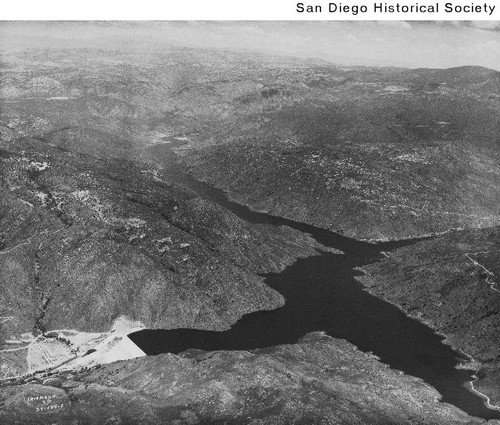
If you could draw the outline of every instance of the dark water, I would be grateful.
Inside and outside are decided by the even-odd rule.
[[[203,331],[186,329],[164,330],[145,330],[130,335],[131,339],[149,355],[167,352],[178,353],[193,348],[210,351],[217,350],[248,350],[282,344],[294,343],[308,332],[321,330],[334,337],[346,339],[365,352],[371,351],[392,368],[423,379],[439,391],[443,401],[454,405],[472,415],[490,419],[500,417],[500,412],[488,409],[481,398],[467,389],[465,385],[472,380],[472,372],[454,368],[460,363],[467,359],[442,342],[442,338],[425,325],[404,315],[399,309],[363,290],[362,285],[353,278],[361,273],[353,269],[381,258],[381,252],[414,243],[410,241],[373,244],[354,240],[316,227],[252,211],[245,207],[228,200],[223,192],[198,181],[186,174],[176,162],[170,145],[156,145],[151,152],[157,161],[163,165],[169,178],[188,187],[203,197],[221,205],[249,222],[288,226],[309,234],[322,244],[342,250],[346,255],[337,255],[324,252],[304,259],[300,259],[280,273],[266,275],[266,284],[281,293],[287,299],[284,307],[271,311],[258,312],[246,315],[229,330],[224,332]]]

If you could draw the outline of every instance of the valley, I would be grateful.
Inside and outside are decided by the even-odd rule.
[[[500,217],[500,72],[471,66],[440,70],[342,66],[319,60],[220,50],[171,47],[147,50],[120,49],[38,49],[1,53],[0,74],[0,422],[10,424],[190,423],[495,424],[500,420],[498,253]]]

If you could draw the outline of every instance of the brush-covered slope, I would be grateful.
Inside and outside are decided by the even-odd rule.
[[[188,327],[219,330],[226,329],[244,314],[258,310],[276,308],[284,303],[281,295],[267,287],[257,273],[280,270],[299,256],[312,255],[317,244],[307,237],[289,229],[249,225],[229,212],[163,180],[161,170],[121,160],[103,160],[49,146],[43,141],[28,138],[0,144],[0,315],[2,319],[2,340],[12,339],[24,333],[46,331],[53,329],[75,329],[83,331],[107,331],[116,318],[125,316],[150,328]]]
[[[486,421],[470,417],[455,407],[438,402],[439,394],[421,381],[387,368],[373,356],[358,351],[352,344],[317,333],[306,336],[296,344],[250,351],[204,353],[197,351],[187,352],[180,356],[162,355],[117,363],[87,372],[48,377],[36,377],[28,383],[0,389],[0,402],[5,408],[0,413],[0,419],[12,425],[51,424],[156,424],[323,424],[438,425],[485,424]]]
[[[8,138],[18,135],[42,135],[53,144],[102,157],[142,158],[149,144],[164,136],[178,137],[189,142],[183,151],[184,161],[195,175],[229,191],[232,197],[255,208],[337,230],[354,237],[379,239],[409,237],[460,227],[482,227],[499,223],[500,176],[498,135],[500,131],[500,73],[480,67],[464,67],[445,70],[347,67],[334,66],[323,62],[206,50],[184,49],[168,49],[161,51],[37,51],[4,55],[1,72],[2,130]]]
[[[257,90],[244,102],[245,107],[233,106],[234,116],[226,118],[253,126],[252,130],[235,135],[225,131],[214,132],[211,140],[195,135],[190,150],[183,150],[184,159],[195,175],[229,191],[233,197],[256,208],[343,232],[352,237],[383,239],[409,237],[463,227],[481,227],[498,223],[500,200],[500,153],[498,139],[500,128],[499,73],[479,68],[463,68],[441,71],[420,70],[352,69],[312,66],[301,73],[291,68],[271,78],[267,85],[274,88]],[[231,105],[236,105],[242,99],[232,99]]]
[[[490,229],[472,230],[451,233],[425,241],[391,252],[387,258],[375,264],[362,267],[367,274],[358,278],[375,294],[395,303],[412,316],[422,319],[434,329],[445,335],[448,342],[468,354],[480,369],[478,381],[473,384],[475,388],[490,397],[492,405],[500,406],[500,270],[500,227]]]

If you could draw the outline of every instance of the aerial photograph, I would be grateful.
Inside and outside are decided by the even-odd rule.
[[[191,425],[195,424],[500,425],[500,21],[0,21],[0,425]]]

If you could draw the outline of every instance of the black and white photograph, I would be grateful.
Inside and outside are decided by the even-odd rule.
[[[487,425],[500,425],[500,21],[357,21],[111,20],[75,21],[0,21],[0,425],[192,425],[196,424]]]

